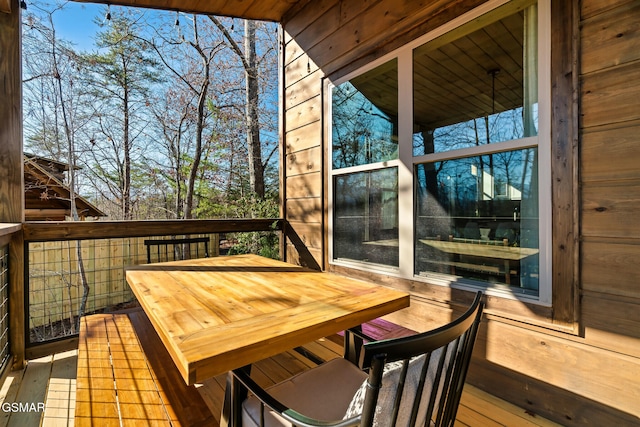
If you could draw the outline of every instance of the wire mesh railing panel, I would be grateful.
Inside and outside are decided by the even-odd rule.
[[[0,248],[0,367],[4,368],[10,357],[9,336],[9,246],[7,245]]]
[[[29,319],[30,343],[41,342],[77,334],[79,318],[82,314],[114,310],[132,303],[135,299],[126,281],[124,267],[146,263],[146,253],[142,238],[122,238],[75,241],[60,241],[29,243],[28,277]]]
[[[125,271],[127,266],[147,263],[147,249],[145,242],[149,237],[119,237],[99,239],[87,238],[83,240],[47,240],[43,239],[25,240],[28,256],[26,260],[27,320],[27,346],[76,335],[79,328],[79,319],[83,315],[126,308],[135,304],[135,298],[126,281]],[[260,232],[233,233],[233,246],[223,248],[218,233],[196,233],[183,236],[160,236],[154,235],[153,239],[178,240],[193,240],[201,237],[209,239],[207,255],[215,256],[223,252],[231,254],[250,252],[272,257],[278,257],[278,230]],[[194,257],[205,257],[205,252],[195,247],[180,246],[180,251],[187,251]]]

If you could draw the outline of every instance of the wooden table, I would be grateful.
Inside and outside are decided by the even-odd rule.
[[[193,384],[217,375],[252,363],[314,340],[360,324],[378,317],[409,306],[409,294],[366,282],[332,274],[320,272],[254,255],[231,256],[143,265],[127,268],[126,279],[188,385]]]
[[[426,239],[420,239],[419,241],[424,244],[446,253],[453,255],[458,255],[489,259],[502,264],[502,267],[498,267],[494,265],[485,266],[484,263],[462,262],[448,262],[452,269],[451,273],[455,275],[455,269],[458,267],[469,269],[475,269],[492,274],[500,273],[499,269],[502,268],[506,284],[510,286],[512,270],[511,267],[511,262],[518,262],[527,257],[537,254],[540,250],[532,248],[508,246],[506,238],[503,242],[469,239],[473,242],[452,240],[447,241]],[[518,273],[516,268],[513,272]]]
[[[539,249],[533,248],[506,246],[501,244],[488,244],[481,241],[473,243],[453,241],[420,239],[419,241],[422,243],[447,253],[454,254],[475,256],[480,257],[513,260],[519,260],[538,253]]]

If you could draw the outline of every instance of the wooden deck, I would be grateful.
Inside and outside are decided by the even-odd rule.
[[[74,425],[77,349],[29,361],[27,369],[10,373],[0,389],[0,426],[23,427],[40,426],[53,427]],[[456,426],[511,426],[515,427],[530,426],[559,426],[537,416],[528,415],[525,410],[485,393],[474,387],[467,385],[464,390]],[[252,374],[260,384],[266,385],[278,382],[305,369],[315,366],[314,358],[328,359],[340,356],[342,350],[339,336],[334,336],[305,345],[304,349],[309,357],[302,356],[301,351],[290,350],[255,364]],[[221,411],[225,379],[224,375],[205,382],[198,389],[217,419]],[[32,412],[12,412],[7,410],[10,403],[35,404]],[[38,410],[39,402],[44,407],[44,411]]]

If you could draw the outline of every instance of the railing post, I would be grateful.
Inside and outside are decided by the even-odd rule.
[[[22,231],[13,234],[9,247],[9,276],[10,280],[9,295],[10,331],[9,335],[10,341],[10,350],[13,357],[12,368],[14,370],[22,369],[25,365],[26,337],[25,306],[28,302],[25,298],[26,294],[25,289],[26,261],[28,258],[27,246],[25,244]]]

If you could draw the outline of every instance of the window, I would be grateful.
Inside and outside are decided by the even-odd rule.
[[[522,0],[507,2],[495,0],[379,61],[331,86],[331,238],[330,255],[332,262],[368,269],[376,269],[402,277],[453,286],[484,287],[489,291],[550,304],[550,257],[549,58],[549,1]]]
[[[333,259],[368,262],[398,268],[398,174],[396,166],[398,157],[398,65],[395,59],[332,89],[332,155],[333,183]]]

